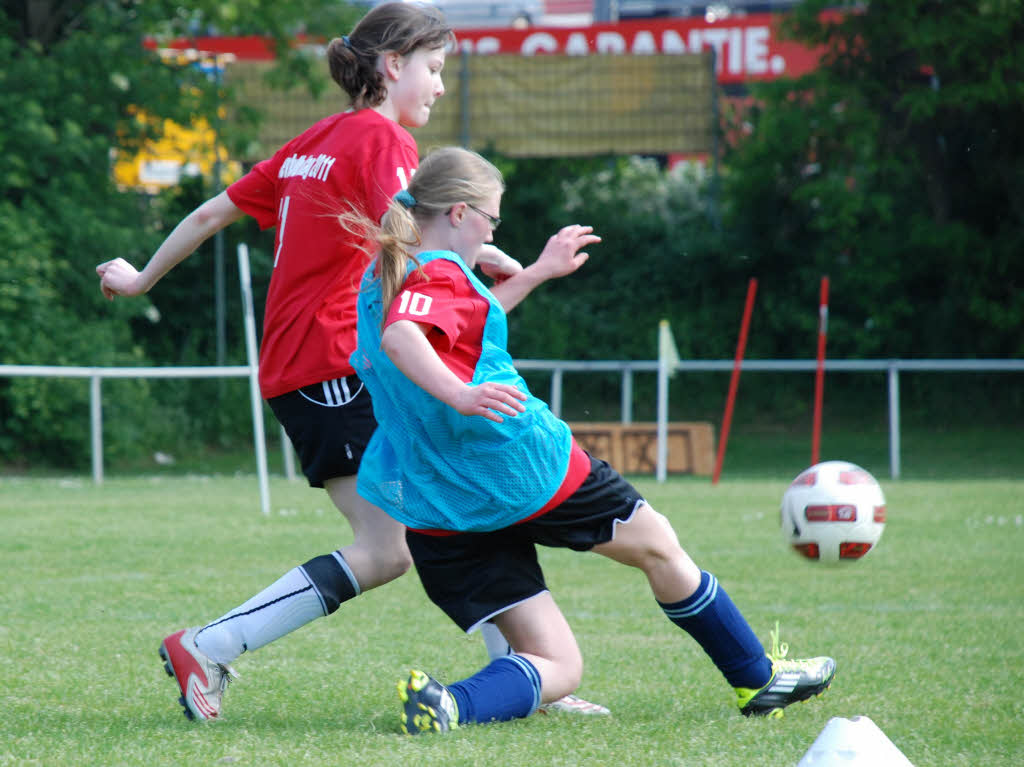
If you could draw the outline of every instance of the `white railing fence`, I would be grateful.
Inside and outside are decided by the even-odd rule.
[[[734,360],[679,361],[675,366],[666,368],[662,361],[573,361],[517,360],[519,370],[549,370],[552,374],[549,404],[556,415],[561,413],[563,374],[567,372],[621,372],[621,419],[624,424],[632,421],[633,377],[635,373],[659,373],[658,390],[658,424],[660,433],[667,417],[668,373],[731,372],[735,364]],[[1000,373],[1024,371],[1024,359],[877,359],[873,360],[825,360],[824,372],[885,372],[887,376],[888,434],[891,479],[900,478],[900,411],[899,378],[901,372],[995,372]],[[814,372],[817,366],[816,360],[742,360],[740,372]],[[661,450],[659,446],[659,479],[664,479]]]
[[[90,421],[92,472],[95,483],[102,483],[104,476],[102,434],[102,380],[110,378],[215,378],[248,377],[254,382],[255,368],[249,366],[192,367],[87,367],[0,365],[0,377],[45,377],[88,378],[90,382]],[[900,477],[900,411],[899,378],[901,372],[1005,372],[1024,371],[1024,359],[996,360],[920,360],[891,359],[887,360],[826,360],[825,372],[885,372],[887,376],[890,472],[892,480]],[[659,373],[659,361],[581,361],[524,359],[515,361],[520,371],[545,371],[551,374],[549,404],[555,415],[561,415],[565,373],[616,372],[620,373],[620,421],[630,423],[633,419],[633,383],[635,374]],[[741,367],[742,372],[810,372],[816,369],[816,360],[744,360]],[[679,361],[673,371],[677,373],[710,372],[730,372],[734,365],[734,360]],[[258,464],[265,464],[265,454],[261,455],[261,448],[265,443],[262,408],[258,387],[250,385],[253,406],[254,438]],[[668,377],[659,376],[659,399],[668,400]],[[291,451],[286,448],[286,474],[292,478]],[[668,415],[659,408],[659,427]],[[287,439],[282,433],[283,446],[287,446]]]
[[[88,378],[90,382],[90,424],[92,475],[95,483],[102,484],[104,476],[102,432],[102,381],[107,378],[207,378],[248,377],[252,409],[254,445],[260,488],[262,512],[270,513],[263,406],[259,391],[256,335],[247,245],[238,246],[239,274],[242,294],[248,366],[182,367],[103,367],[16,365],[0,365],[0,377],[45,377]],[[553,412],[561,416],[564,373],[619,372],[621,376],[621,422],[632,423],[634,376],[639,373],[657,373],[657,477],[660,482],[665,479],[669,386],[669,378],[676,373],[733,371],[735,360],[676,361],[659,349],[660,359],[647,361],[604,361],[518,360],[516,364],[520,371],[547,371],[551,373],[549,404]],[[933,359],[921,360],[890,359],[886,360],[825,360],[824,372],[887,372],[890,478],[900,478],[900,417],[899,376],[901,372],[1001,372],[1024,371],[1024,359]],[[740,372],[796,372],[816,370],[817,360],[743,360]],[[294,478],[293,450],[282,428],[280,432],[287,478]]]

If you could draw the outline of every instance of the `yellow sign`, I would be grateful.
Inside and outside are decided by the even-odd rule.
[[[135,120],[152,126],[159,119],[161,127],[159,138],[144,141],[135,152],[120,147],[113,150],[113,177],[120,189],[137,189],[151,194],[178,184],[183,177],[196,176],[213,177],[219,157],[220,163],[220,185],[226,186],[242,175],[241,163],[229,160],[226,149],[218,144],[216,133],[206,120],[201,118],[186,127],[168,119],[155,118],[139,109],[134,116]]]

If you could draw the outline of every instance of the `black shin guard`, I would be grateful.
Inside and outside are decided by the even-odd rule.
[[[301,566],[322,599],[326,616],[337,610],[340,604],[360,594],[359,585],[340,552],[337,551],[331,554],[323,555],[313,558]]]

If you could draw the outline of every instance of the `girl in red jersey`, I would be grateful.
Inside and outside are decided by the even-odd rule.
[[[165,638],[159,650],[168,672],[177,678],[188,718],[218,718],[232,663],[243,651],[256,649],[338,608],[341,603],[403,574],[411,564],[402,526],[357,495],[355,478],[365,446],[376,426],[369,396],[347,360],[356,343],[356,291],[366,262],[365,243],[340,231],[335,214],[340,203],[376,221],[384,214],[393,195],[405,187],[419,163],[416,143],[406,129],[426,125],[435,100],[445,93],[441,73],[454,35],[439,11],[423,4],[389,3],[371,10],[347,36],[331,41],[327,54],[332,76],[351,99],[351,109],[317,122],[220,194],[199,206],[172,231],[141,272],[119,257],[96,267],[106,297],[142,295],[214,233],[248,213],[264,228],[275,226],[274,265],[267,299],[259,369],[261,391],[296,448],[311,487],[323,487],[351,525],[355,542],[337,551],[311,559],[209,625],[181,630]],[[513,272],[521,267],[495,249],[492,277]]]

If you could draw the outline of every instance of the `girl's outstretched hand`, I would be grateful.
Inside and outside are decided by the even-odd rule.
[[[136,296],[146,292],[138,286],[139,272],[123,258],[118,258],[101,264],[96,267],[96,271],[100,279],[100,288],[106,298],[112,301],[115,295],[126,296]]]
[[[492,288],[492,292],[499,301],[506,312],[510,311],[538,286],[550,279],[571,274],[581,267],[589,258],[588,253],[581,249],[590,245],[601,242],[601,238],[593,233],[592,226],[571,225],[563,228],[550,238],[541,253],[535,261],[520,272],[505,280],[499,282]]]
[[[583,251],[583,248],[601,241],[600,236],[593,234],[593,227],[581,225],[570,225],[563,228],[550,238],[534,265],[544,279],[560,277],[573,273],[587,261],[589,254]]]

